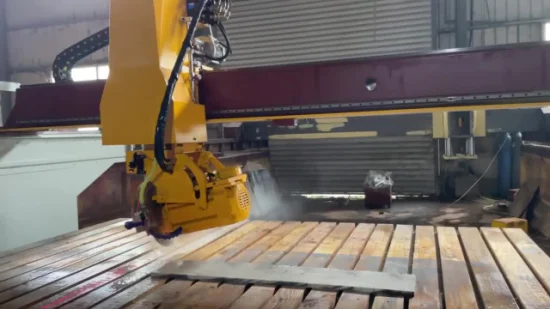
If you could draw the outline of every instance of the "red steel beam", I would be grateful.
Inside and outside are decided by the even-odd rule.
[[[3,128],[11,129],[24,128],[70,126],[95,125],[100,123],[99,107],[105,83],[103,80],[96,82],[71,83],[55,84],[44,84],[21,87],[16,93],[16,102]]]
[[[417,55],[409,55],[284,66],[239,69],[204,73],[200,86],[200,98],[206,109],[208,119],[221,118],[252,117],[322,113],[432,107],[453,105],[498,104],[514,102],[539,102],[550,100],[550,82],[548,65],[550,58],[550,45],[543,43],[496,47],[487,49],[449,50]],[[99,124],[99,108],[104,82],[99,81],[86,83],[52,84],[22,87],[16,94],[16,104],[7,121],[6,128],[18,128],[89,125]],[[376,87],[367,89],[366,83],[376,81]]]
[[[488,99],[482,95],[495,94],[489,98],[497,103],[499,94],[515,94],[521,97],[521,101],[538,100],[540,96],[550,89],[549,69],[550,45],[544,44],[504,46],[490,49],[450,50],[419,55],[390,57],[284,66],[242,69],[205,73],[201,86],[201,101],[205,103],[209,119],[241,116],[274,115],[297,115],[343,111],[354,111],[377,110],[417,107],[431,107],[458,104],[479,104],[480,100]],[[366,86],[367,82],[377,81],[375,89],[370,91]]]

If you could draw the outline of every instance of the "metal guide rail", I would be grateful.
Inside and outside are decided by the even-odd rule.
[[[124,230],[122,219],[106,223],[0,254],[0,308],[9,308],[264,308],[369,308],[407,308],[550,308],[550,259],[521,229],[476,228],[470,227],[443,227],[355,223],[253,221],[211,230],[184,235],[175,250],[159,250],[145,234]],[[254,263],[378,271],[397,273],[413,273],[417,279],[415,297],[409,300],[403,298],[297,289],[250,286],[179,280],[162,280],[151,278],[149,274],[168,262],[180,259]]]
[[[541,107],[550,105],[550,70],[546,64],[550,62],[550,45],[546,43],[537,43],[479,49],[458,49],[411,55],[405,55],[280,66],[249,68],[205,72],[199,86],[199,102],[204,105],[208,122],[256,121],[260,120],[308,118],[420,112],[428,113],[438,110],[457,110]],[[79,83],[62,83],[25,86],[18,90],[16,97],[17,101],[4,129],[26,129],[100,124],[99,112],[105,81]]]

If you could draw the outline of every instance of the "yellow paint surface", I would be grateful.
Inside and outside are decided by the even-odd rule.
[[[336,117],[334,118],[321,118],[315,119],[318,124],[339,123],[337,124],[341,123],[343,124],[348,122],[348,119],[344,117]]]
[[[345,123],[321,123],[316,126],[319,131],[324,132],[329,132],[337,128],[344,127],[345,125]]]
[[[491,224],[492,227],[505,228],[520,228],[526,232],[528,232],[528,223],[526,219],[518,218],[501,218],[499,219],[494,219]]]
[[[484,110],[475,110],[477,111],[473,111],[473,116],[474,120],[473,125],[473,135],[477,137],[482,137],[486,136],[487,131],[486,126],[486,111]]]
[[[432,115],[432,124],[433,138],[446,138],[449,136],[448,127],[448,120],[447,113],[442,111],[437,111],[439,112],[434,112]]]

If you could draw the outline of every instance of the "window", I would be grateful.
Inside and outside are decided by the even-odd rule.
[[[97,80],[98,78],[98,72],[97,67],[83,67],[79,68],[73,68],[71,72],[72,77],[73,81],[77,82],[84,81],[90,81]]]
[[[544,41],[550,41],[550,22],[546,22],[544,25],[543,33],[544,37]]]
[[[104,80],[108,79],[109,73],[110,72],[109,67],[108,65],[101,65],[103,66],[98,66],[98,79],[100,80]]]
[[[109,75],[109,65],[100,65],[98,66],[78,67],[72,69],[71,73],[73,81],[78,82],[87,81],[102,80],[106,80]],[[52,79],[53,81],[53,76]]]

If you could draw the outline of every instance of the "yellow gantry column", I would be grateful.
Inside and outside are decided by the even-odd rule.
[[[186,0],[111,0],[110,41],[110,75],[104,91],[100,109],[104,145],[154,144],[154,135],[158,114],[169,76],[187,31],[186,13]],[[206,141],[206,124],[204,106],[191,102],[188,69],[184,71],[175,89],[173,97],[172,119],[167,128],[172,130],[172,140],[167,139],[165,143],[194,143]]]

